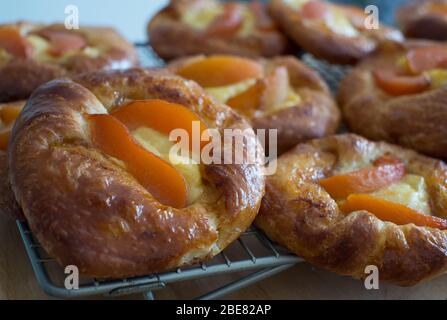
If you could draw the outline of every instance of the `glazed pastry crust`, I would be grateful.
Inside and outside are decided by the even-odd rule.
[[[214,0],[172,0],[169,5],[153,17],[148,25],[147,30],[151,46],[160,57],[167,60],[195,54],[231,54],[250,57],[257,57],[261,56],[270,57],[282,54],[287,50],[288,43],[285,37],[278,30],[254,32],[247,36],[235,37],[219,37],[208,35],[204,32],[193,28],[179,19],[182,14],[198,3],[206,4],[214,2]]]
[[[382,41],[384,42],[388,39],[401,39],[399,32],[383,26],[379,30],[367,31],[361,32],[360,36],[354,37],[348,37],[334,33],[330,30],[326,30],[319,27],[302,18],[288,5],[282,0],[272,0],[269,4],[269,10],[272,16],[282,28],[286,34],[296,42],[302,48],[319,58],[326,60],[331,63],[342,64],[354,64],[367,56],[376,50]]]
[[[384,70],[396,64],[398,60],[408,49],[433,45],[430,41],[412,41],[405,44],[396,46],[366,60],[356,67],[342,81],[339,88],[339,104],[342,110],[343,116],[350,130],[373,140],[383,140],[411,148],[428,155],[447,159],[447,87],[443,86],[435,89],[428,90],[418,94],[397,96],[391,96],[376,86],[372,74],[372,70],[380,69]]]
[[[83,27],[78,30],[72,30],[71,32],[81,34],[86,41],[87,45],[99,49],[99,55],[95,57],[89,56],[81,52],[70,55],[70,57],[62,62],[39,61],[32,58],[27,59],[13,58],[6,63],[0,65],[0,102],[19,100],[28,98],[32,91],[42,84],[56,78],[64,76],[71,77],[78,74],[94,70],[109,69],[123,69],[138,65],[138,60],[136,52],[132,45],[129,43],[112,28],[98,27]],[[49,25],[43,25],[20,22],[14,25],[25,33],[36,32],[44,28],[57,31],[67,31],[64,26],[59,24]]]
[[[269,59],[257,59],[263,66],[265,71],[273,70],[277,67],[286,67],[288,71],[291,86],[296,93],[300,96],[301,100],[297,105],[278,109],[279,110],[266,110],[258,109],[255,116],[249,120],[254,129],[277,129],[277,149],[279,154],[284,152],[299,143],[314,138],[318,138],[335,133],[339,125],[340,119],[340,112],[333,98],[327,85],[318,74],[295,57],[289,56],[282,56]],[[174,73],[182,67],[189,64],[206,58],[206,56],[194,56],[176,60],[169,64],[167,68]]]
[[[434,215],[446,217],[447,199],[447,167],[443,162],[420,155],[415,152],[385,143],[374,143],[353,134],[333,136],[301,144],[278,159],[277,174],[267,177],[266,192],[256,223],[269,237],[283,245],[293,252],[316,265],[340,274],[361,278],[366,277],[365,266],[374,265],[378,267],[381,280],[401,285],[413,285],[422,280],[437,276],[447,270],[447,232],[436,229],[412,225],[398,225],[380,220],[367,211],[357,211],[346,215],[341,212],[336,203],[316,181],[334,174],[355,164],[369,163],[381,155],[388,154],[398,157],[404,161],[408,172],[424,176]]]
[[[73,80],[54,80],[40,87],[33,94],[16,122],[9,150],[9,164],[12,189],[34,234],[48,253],[63,265],[76,264],[83,275],[105,278],[116,278],[147,274],[201,261],[215,255],[238,237],[252,222],[257,214],[264,191],[264,172],[261,155],[248,152],[261,146],[247,122],[227,107],[209,99],[196,84],[164,72],[139,69],[130,69],[126,71],[106,71],[86,74]],[[155,199],[118,163],[92,145],[86,114],[103,114],[131,99],[160,99],[181,104],[197,113],[209,128],[215,128],[222,132],[225,127],[244,130],[245,138],[242,150],[252,157],[252,163],[222,165],[216,164],[204,165],[202,176],[207,187],[218,194],[218,201],[202,197],[191,205],[181,209],[164,206]]]
[[[400,7],[396,13],[396,19],[402,31],[406,37],[413,38],[419,38],[437,40],[447,40],[447,15],[439,13],[434,13],[427,10],[426,5],[433,3],[446,4],[447,1],[443,0],[424,0],[422,1],[413,1]]]

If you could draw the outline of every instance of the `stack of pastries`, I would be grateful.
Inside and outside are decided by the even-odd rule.
[[[409,286],[447,271],[447,166],[442,160],[447,158],[447,45],[434,40],[406,39],[399,30],[379,24],[373,29],[366,21],[369,15],[362,9],[318,0],[272,0],[267,3],[206,0],[174,0],[151,19],[147,27],[150,45],[167,63],[162,70],[140,68],[134,48],[111,28],[83,28],[67,31],[63,26],[20,23],[0,26],[0,153],[0,208],[15,218],[26,219],[32,231],[47,252],[62,265],[77,265],[82,275],[101,278],[117,278],[143,275],[201,262],[217,255],[253,223],[272,239],[313,264],[344,275],[362,278],[368,265],[377,265],[382,280]],[[353,67],[340,84],[336,97],[317,71],[304,64],[294,55],[298,48],[330,63],[347,64]],[[242,152],[242,161],[230,161],[212,152],[213,162],[200,161],[211,144],[229,152]],[[192,140],[186,143],[187,154],[171,154],[179,137],[172,139],[172,132],[181,128]],[[397,14],[405,35],[413,37],[414,24],[402,8]],[[267,173],[265,157],[272,149],[279,155],[269,159],[277,170]],[[426,6],[445,18],[442,0]],[[276,136],[260,142],[257,132],[274,129]],[[210,128],[219,135],[194,143],[194,137],[206,135]],[[230,128],[236,133],[233,140],[224,139]]]

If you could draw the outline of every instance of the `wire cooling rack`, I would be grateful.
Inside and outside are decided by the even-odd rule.
[[[25,221],[16,221],[38,283],[47,294],[61,298],[74,298],[98,295],[115,296],[127,295],[137,293],[143,293],[145,298],[151,300],[155,298],[154,291],[165,288],[169,284],[177,282],[231,273],[250,272],[241,276],[236,280],[196,298],[201,299],[210,299],[219,297],[268,277],[286,269],[303,260],[273,243],[262,233],[254,228],[243,233],[239,239],[218,255],[209,261],[193,266],[151,275],[115,280],[106,280],[86,278],[80,278],[79,289],[67,289],[64,284],[65,276],[63,268],[53,259],[49,256],[33,236]]]

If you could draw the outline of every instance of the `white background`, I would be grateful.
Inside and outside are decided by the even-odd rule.
[[[168,0],[0,0],[0,23],[13,22],[19,20],[25,20],[48,23],[57,22],[63,22],[66,16],[64,12],[66,6],[72,4],[78,6],[79,10],[80,25],[106,25],[113,26],[118,29],[121,33],[131,41],[146,41],[146,25],[152,15],[167,4]]]

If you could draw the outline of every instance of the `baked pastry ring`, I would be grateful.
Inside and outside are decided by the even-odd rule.
[[[196,56],[178,59],[167,66],[170,71],[189,79],[195,80],[209,93],[221,102],[225,103],[246,117],[255,129],[277,129],[277,151],[281,153],[289,149],[298,143],[313,138],[321,137],[335,132],[339,124],[340,113],[326,84],[315,71],[305,65],[295,57],[289,56],[284,56],[267,59],[252,59],[223,55]]]
[[[370,274],[365,272],[365,266],[374,265],[378,267],[381,280],[401,285],[412,285],[424,279],[438,275],[447,270],[447,220],[429,215],[447,216],[447,166],[443,162],[420,155],[413,151],[381,142],[375,143],[356,135],[346,134],[328,137],[301,144],[278,159],[277,173],[267,178],[266,191],[256,223],[268,236],[310,262],[316,265],[340,274],[363,278]],[[351,192],[357,188],[366,194],[350,195],[344,203],[330,195],[346,191]],[[385,181],[385,186],[369,195],[366,189]],[[417,213],[423,210],[425,214]],[[357,179],[370,177],[365,180]]]
[[[314,0],[272,0],[269,5],[271,15],[288,35],[301,47],[315,56],[326,60],[331,63],[344,64],[354,64],[378,48],[382,42],[393,41],[399,41],[403,38],[399,31],[380,25],[379,30],[367,29],[364,22],[367,16],[359,7],[332,4],[326,1]]]
[[[162,71],[131,69],[125,71],[104,71],[82,75],[73,80],[55,80],[41,86],[33,94],[16,122],[9,148],[9,166],[12,189],[33,233],[48,253],[63,265],[72,264],[77,266],[82,274],[101,278],[115,278],[141,275],[202,261],[217,254],[249,227],[257,214],[264,191],[264,168],[260,152],[252,154],[253,149],[260,148],[259,142],[246,121],[229,108],[210,99],[198,85]],[[192,164],[180,174],[181,161],[178,167],[163,158],[164,134],[159,130],[189,119],[198,119],[209,128],[222,129],[240,129],[245,136],[240,145],[245,156],[251,156],[252,162],[244,161],[239,164]],[[198,196],[183,207],[164,205],[148,192],[145,184],[152,176],[160,177],[150,187],[173,200],[180,199],[181,183],[186,183],[188,196],[199,190]],[[234,145],[224,141],[222,147],[234,151]]]
[[[252,57],[263,56],[275,56],[284,53],[288,43],[268,14],[264,5],[256,1],[249,4],[241,2],[230,2],[224,3],[214,0],[172,0],[168,6],[152,18],[147,29],[151,46],[159,56],[165,59],[171,59],[194,54],[232,54]]]
[[[403,45],[398,45],[364,61],[345,77],[339,88],[339,102],[348,127],[354,132],[375,140],[384,140],[402,145],[436,157],[447,158],[447,108],[446,104],[447,92],[447,47],[438,43],[424,42],[409,42]]]
[[[139,62],[134,48],[112,28],[92,27],[83,27],[78,30],[67,30],[64,25],[44,25],[18,22],[20,23],[0,25],[0,102],[11,101],[28,98],[32,91],[42,84],[58,77],[65,76],[72,76],[76,74],[99,69],[122,69],[134,66]]]
[[[443,0],[422,0],[418,1],[413,1],[400,7],[396,13],[396,19],[405,36],[411,38],[419,38],[437,40],[447,40],[447,1]]]

